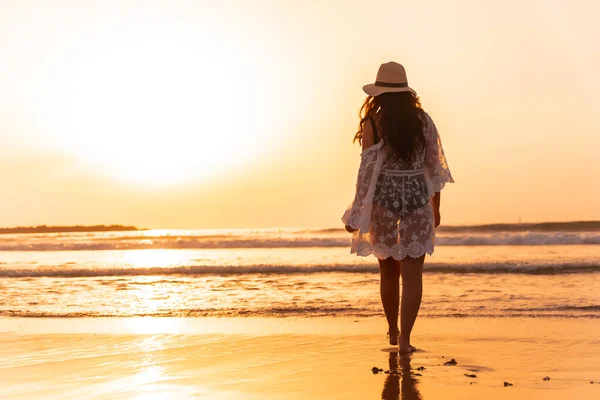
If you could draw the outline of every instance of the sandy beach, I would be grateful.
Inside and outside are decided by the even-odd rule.
[[[482,319],[478,318],[458,319],[431,318],[418,321],[413,342],[421,350],[409,357],[400,356],[385,341],[384,318],[289,318],[146,318],[50,319],[2,318],[0,322],[0,391],[2,399],[167,399],[182,398],[231,399],[434,399],[453,398],[470,399],[491,398],[533,399],[599,398],[600,394],[600,328],[597,319]],[[383,372],[374,375],[372,367],[382,368]],[[445,366],[453,358],[457,365]]]

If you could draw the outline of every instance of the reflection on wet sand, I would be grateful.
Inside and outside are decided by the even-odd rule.
[[[418,380],[413,375],[411,371],[410,358],[409,354],[400,354],[397,352],[389,352],[389,369],[388,374],[385,380],[382,395],[382,400],[393,400],[397,399],[410,400],[421,400],[421,395],[417,388]]]

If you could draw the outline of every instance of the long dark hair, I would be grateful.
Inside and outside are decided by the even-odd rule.
[[[360,119],[359,128],[353,140],[362,143],[362,134],[365,125],[371,117],[377,116],[377,131],[380,137],[392,151],[394,160],[401,160],[409,162],[425,148],[426,140],[423,131],[423,121],[420,117],[423,111],[418,97],[410,92],[387,92],[374,97],[368,96],[365,100],[359,112]]]

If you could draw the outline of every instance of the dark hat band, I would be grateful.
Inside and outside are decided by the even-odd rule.
[[[399,88],[408,87],[408,82],[398,83],[390,83],[386,82],[376,81],[374,85],[377,86],[382,87]]]

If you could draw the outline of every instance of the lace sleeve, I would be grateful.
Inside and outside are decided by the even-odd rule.
[[[433,192],[440,192],[444,187],[446,183],[454,183],[444,152],[439,134],[433,121],[427,114],[426,121],[426,132],[427,145],[425,159],[425,169],[432,186]]]
[[[363,211],[368,200],[368,195],[371,184],[377,168],[377,160],[378,150],[381,145],[377,144],[365,150],[361,154],[361,159],[357,179],[355,196],[353,201],[347,209],[342,218],[343,223],[355,229],[360,229],[361,217]]]

